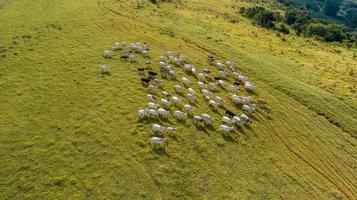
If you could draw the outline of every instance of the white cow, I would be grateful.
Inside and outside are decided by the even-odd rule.
[[[212,90],[216,90],[216,89],[218,85],[218,83],[209,83],[209,89]]]
[[[164,132],[166,128],[158,124],[154,124],[153,123],[152,128],[154,131],[154,132],[163,133],[164,133]]]
[[[222,133],[228,133],[232,131],[233,130],[235,129],[231,126],[224,125],[220,125],[219,129],[221,132]]]
[[[198,73],[197,76],[198,80],[201,81],[205,81],[206,76],[202,73]]]
[[[142,109],[138,111],[137,114],[140,119],[144,118],[144,117],[148,116],[149,112],[148,114],[148,109]]]
[[[151,137],[150,139],[150,143],[156,146],[157,145],[161,146],[162,145],[164,146],[168,144],[168,140],[165,136],[165,138],[155,137]]]
[[[194,107],[190,105],[186,104],[185,106],[184,104],[184,109],[189,112],[193,112],[194,111]]]
[[[157,98],[155,95],[149,94],[148,93],[147,97],[149,101],[155,101]]]
[[[217,96],[215,96],[215,99],[217,103],[221,105],[222,103],[223,105],[224,101],[221,97]]]
[[[196,92],[191,88],[188,88],[188,92],[193,95],[195,95]]]
[[[194,124],[200,124],[204,122],[204,119],[202,117],[198,116],[194,116],[193,119]]]
[[[203,114],[201,115],[203,120],[204,120],[204,123],[208,125],[212,125],[212,124],[214,120],[214,118],[207,114]]]
[[[195,95],[188,93],[187,96],[188,100],[192,103],[195,103],[196,102],[196,98]]]
[[[161,99],[162,106],[163,104],[165,107],[169,107],[171,104],[171,102],[166,99]]]
[[[176,93],[181,94],[182,94],[183,90],[183,89],[180,85],[176,85],[175,84],[174,89],[176,92]]]
[[[240,118],[243,124],[244,122],[244,124],[247,123],[251,122],[251,120],[247,115],[243,114],[242,115],[241,113]]]
[[[235,124],[239,126],[242,125],[242,120],[238,117],[236,116],[235,115],[232,119]]]
[[[157,117],[158,115],[158,111],[153,109],[150,109],[147,111],[150,117]]]
[[[104,58],[111,58],[112,56],[112,51],[108,50],[104,50],[103,55]]]
[[[224,87],[225,84],[223,80],[218,80],[217,82],[217,86],[218,85],[222,87]]]
[[[180,111],[176,110],[178,111],[174,111],[174,117],[179,120],[185,120],[187,117],[187,113]]]
[[[184,77],[181,79],[183,83],[186,87],[190,84],[190,80],[188,78]]]
[[[159,105],[153,102],[148,102],[148,107],[154,109],[158,109],[159,107]]]
[[[211,100],[210,99],[208,104],[210,104],[208,105],[214,108],[217,108],[219,105],[220,104],[215,101]]]
[[[223,116],[222,118],[222,122],[226,123],[227,124],[233,124],[233,120],[230,118],[226,116]]]
[[[167,126],[166,131],[167,133],[171,135],[175,133],[177,129],[178,128],[168,127]]]
[[[224,78],[226,78],[228,74],[226,71],[219,71],[218,73],[219,77]]]
[[[164,91],[162,91],[162,94],[164,98],[168,98],[170,96],[168,92]]]
[[[201,89],[203,89],[207,88],[207,85],[204,83],[200,81],[199,80],[198,85]]]
[[[255,84],[251,82],[245,82],[244,87],[248,90],[253,90],[255,88]]]
[[[151,85],[149,85],[148,88],[149,93],[153,93],[152,94],[156,92],[157,86]]]
[[[172,100],[175,104],[177,104],[181,103],[182,99],[176,96],[174,96],[173,95]]]
[[[245,105],[242,106],[242,109],[251,113],[255,112],[256,110],[256,104],[252,104],[251,106]]]
[[[158,111],[158,115],[160,116],[167,117],[169,113],[168,111],[162,108],[161,108],[156,111]]]
[[[212,94],[212,92],[207,90],[208,89],[203,89],[201,90],[203,95],[206,96],[211,96]]]

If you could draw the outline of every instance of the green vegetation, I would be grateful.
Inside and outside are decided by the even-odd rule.
[[[237,8],[255,6],[247,1],[225,0],[194,0],[154,5],[146,0],[66,0],[60,1],[38,0],[18,0],[14,1],[0,1],[0,84],[0,199],[264,199],[357,199],[356,181],[357,93],[356,70],[357,62],[355,50],[290,34],[277,36],[275,31],[251,25],[251,21],[236,12]],[[147,106],[146,90],[140,83],[137,69],[144,61],[141,57],[138,64],[119,62],[119,54],[115,54],[113,59],[103,59],[102,52],[118,41],[149,43],[153,59],[157,64],[159,55],[168,50],[177,50],[187,55],[198,71],[208,68],[216,72],[216,68],[206,63],[207,55],[212,55],[219,59],[236,60],[239,70],[257,85],[256,95],[267,102],[272,111],[271,119],[257,111],[253,125],[230,135],[223,135],[212,129],[197,129],[189,119],[185,125],[171,118],[159,123],[179,128],[176,137],[169,137],[169,144],[165,150],[153,150],[147,141],[153,134],[149,123],[137,120],[136,111]],[[218,114],[211,111],[201,96],[196,106],[199,112],[207,112],[216,118],[215,128],[219,125]],[[98,66],[104,64],[112,66],[111,76],[101,76]],[[216,94],[223,96],[229,109],[240,112],[221,91]],[[164,89],[173,94],[172,86],[177,82],[165,81]],[[237,19],[238,23],[230,23],[228,19]],[[154,70],[158,71],[159,67],[155,65]]]

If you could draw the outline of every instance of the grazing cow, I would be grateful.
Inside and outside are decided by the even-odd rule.
[[[227,124],[232,124],[233,122],[234,121],[230,118],[226,116],[223,116],[222,118],[222,122],[226,123]]]
[[[161,99],[161,103],[166,107],[169,107],[171,104],[171,102],[165,99]]]
[[[239,78],[240,74],[236,72],[232,72],[232,76],[234,79],[239,80]]]
[[[174,111],[174,117],[179,120],[185,120],[187,117],[187,113],[180,111],[176,110],[178,111]]]
[[[150,57],[150,54],[148,50],[146,50],[142,49],[141,52],[141,53],[143,56],[144,57]]]
[[[189,85],[190,81],[188,78],[184,77],[181,79],[183,83],[186,87]]]
[[[158,111],[158,115],[160,116],[167,117],[169,113],[168,111],[162,108],[160,108],[156,111]]]
[[[116,51],[121,49],[122,48],[122,44],[120,43],[115,43],[113,47],[112,48],[113,51]]]
[[[177,128],[169,127],[167,127],[166,130],[166,132],[170,135],[174,134],[176,132]]]
[[[148,60],[146,60],[145,63],[147,68],[151,68],[152,64],[152,61]]]
[[[212,72],[211,71],[207,69],[203,69],[203,74],[208,75]]]
[[[233,130],[235,129],[231,126],[224,125],[220,125],[219,129],[221,132],[222,133],[228,133],[232,131]]]
[[[133,62],[131,63],[137,62],[136,59],[136,55],[134,54],[130,54],[129,57],[129,62]]]
[[[112,56],[112,51],[106,50],[104,50],[103,55],[104,58],[111,58]]]
[[[215,98],[216,102],[220,104],[221,106],[224,102],[224,101],[221,97],[217,96],[215,96]]]
[[[146,112],[148,112],[149,116],[156,117],[158,116],[158,111],[153,109],[150,109]]]
[[[159,59],[160,61],[164,61],[168,58],[165,56],[160,56]]]
[[[243,82],[247,79],[242,75],[239,75],[238,78],[239,81]]]
[[[195,95],[196,92],[191,88],[188,88],[188,92],[191,94]]]
[[[125,60],[126,62],[129,58],[129,55],[121,55],[120,58],[120,60]]]
[[[225,115],[229,116],[230,117],[234,117],[235,115],[235,113],[231,111],[227,110],[225,110]]]
[[[195,103],[196,102],[196,98],[195,95],[194,95],[190,93],[188,93],[187,96],[188,100],[192,103]]]
[[[210,101],[211,99],[211,97],[206,95],[204,97],[206,101]]]
[[[157,86],[151,85],[149,85],[148,88],[149,93],[155,93],[157,88]]]
[[[195,67],[191,64],[186,64],[182,67],[184,71],[188,72],[192,72],[192,69]]]
[[[150,139],[150,143],[156,146],[161,146],[165,147],[168,143],[168,139],[165,137],[166,138],[155,137],[151,137]]]
[[[193,123],[197,125],[204,123],[204,121],[202,117],[198,116],[194,116],[193,119]]]
[[[208,63],[212,64],[215,60],[216,59],[212,56],[208,56],[207,61]]]
[[[180,85],[176,85],[175,84],[174,89],[176,92],[176,93],[181,94],[182,94],[183,90],[183,89]]]
[[[207,88],[207,85],[204,83],[200,81],[199,80],[198,85],[201,89],[203,89]]]
[[[203,119],[205,124],[208,125],[212,125],[212,124],[214,120],[214,118],[207,114],[202,114],[201,117],[202,115],[202,119]]]
[[[222,80],[218,80],[217,83],[219,86],[224,87],[224,81]]]
[[[153,123],[152,128],[154,131],[154,132],[163,133],[164,133],[164,132],[166,128],[158,124],[154,124]]]
[[[148,71],[149,76],[155,77],[156,75],[157,77],[157,72],[152,71]]]
[[[201,91],[204,96],[211,96],[212,94],[212,92],[207,90],[208,89],[202,89]]]
[[[233,93],[237,91],[235,90],[239,89],[234,85],[229,85],[228,87],[228,91],[229,91]]]
[[[178,74],[179,73],[173,70],[169,70],[169,74],[171,78],[176,78]]]
[[[155,109],[159,108],[159,105],[153,102],[148,102],[148,107],[151,108]]]
[[[243,114],[242,115],[241,113],[240,118],[242,122],[242,123],[246,124],[247,123],[251,123],[252,121],[247,115]]]
[[[255,84],[251,82],[245,82],[244,87],[248,90],[253,90],[255,88]]]
[[[153,101],[157,100],[157,97],[154,95],[148,94],[147,97],[149,101]]]
[[[138,73],[143,74],[145,70],[145,68],[137,68]]]
[[[231,71],[234,72],[236,72],[237,71],[236,64],[234,61],[227,61],[226,63]]]
[[[242,109],[251,113],[254,113],[256,110],[256,104],[252,104],[251,106],[245,105],[242,106]]]
[[[238,87],[242,84],[239,82],[234,82],[234,84],[237,88]]]
[[[242,121],[239,117],[235,116],[232,118],[232,119],[235,124],[239,126],[243,125],[242,124]]]
[[[219,105],[220,104],[215,101],[211,100],[209,100],[209,104],[208,102],[209,106],[211,106],[211,107],[216,109]]]
[[[209,83],[209,89],[211,90],[215,90],[217,88],[218,84],[219,83]]]
[[[205,81],[205,75],[202,73],[198,73],[197,76],[198,80],[201,81]]]
[[[162,93],[163,97],[167,99],[170,95],[168,92],[164,91],[162,91]]]
[[[226,78],[228,74],[226,71],[219,71],[218,74],[220,78]]]
[[[100,69],[102,74],[110,74],[110,71],[111,67],[109,66],[101,65],[103,66],[99,66],[99,70]]]
[[[158,79],[154,79],[153,82],[156,86],[161,87],[162,87],[163,84],[163,80]]]
[[[182,99],[178,97],[174,96],[173,95],[172,100],[176,105],[180,103],[181,103]]]
[[[163,68],[167,66],[167,63],[162,61],[160,61],[159,64],[160,67]]]
[[[161,70],[160,68],[160,73],[162,77],[166,77],[169,73],[169,70],[162,68]]]
[[[224,64],[220,62],[218,62],[217,61],[216,66],[219,70],[223,70],[224,68]]]
[[[190,113],[192,113],[194,111],[194,107],[190,105],[186,104],[185,106],[184,104],[184,109]]]
[[[148,84],[151,80],[148,78],[141,78],[142,83],[144,84]]]
[[[148,109],[142,109],[138,111],[137,114],[140,119],[144,118],[144,117],[148,116],[149,112],[148,114]]]

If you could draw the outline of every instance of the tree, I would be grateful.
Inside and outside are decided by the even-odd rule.
[[[325,0],[323,10],[324,14],[334,17],[335,17],[340,8],[340,3],[341,5],[342,0]]]

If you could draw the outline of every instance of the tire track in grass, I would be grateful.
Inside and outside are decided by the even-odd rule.
[[[349,193],[351,191],[347,192],[339,185],[339,183],[349,190],[350,188],[346,186],[345,182],[340,180],[340,178],[335,175],[323,162],[323,164],[327,170],[331,173],[330,175],[326,174],[321,170],[313,164],[306,160],[301,152],[298,151],[291,148],[290,146],[293,146],[289,141],[287,138],[283,139],[282,136],[277,135],[276,132],[274,132],[277,137],[281,140],[288,149],[291,152],[319,173],[324,177],[332,184],[340,190],[344,195],[350,199],[353,199],[354,195],[352,191],[352,196],[352,198]],[[196,43],[193,45],[195,46],[203,50],[204,51],[211,52],[213,51],[208,51],[208,49]],[[331,176],[332,173],[332,176],[336,178],[338,183],[335,182],[333,178],[329,177]],[[318,160],[322,161],[321,160],[315,153],[313,153],[318,159]],[[283,123],[280,124],[283,125],[285,128],[285,124]],[[288,110],[291,108],[287,108],[285,107],[286,110]],[[313,152],[311,149],[308,149],[312,152]],[[301,105],[305,107],[307,106]],[[302,141],[298,139],[300,142]],[[288,127],[287,130],[289,130]]]
[[[319,166],[321,167],[319,168],[326,170],[327,174],[329,174],[329,176],[334,177],[337,181],[337,182],[341,184],[346,188],[347,188],[350,193],[353,194],[353,188],[351,191],[350,185],[345,183],[346,179],[345,181],[344,176],[339,173],[338,170],[334,170],[337,172],[334,172],[331,170],[332,166],[330,166],[326,165],[326,162],[322,160],[320,156],[316,154],[314,150],[312,149],[301,140],[298,138],[296,138],[310,153],[311,156],[313,156],[313,160],[321,161],[320,162],[322,165]],[[290,108],[290,110],[292,109],[297,113],[302,113],[300,111],[294,108]],[[286,127],[287,131],[288,129],[285,124],[286,123],[281,123]],[[321,145],[320,146],[324,147],[327,145]],[[284,107],[285,109],[289,109],[285,106]],[[303,116],[304,114],[305,113],[300,114]],[[317,164],[315,163],[318,166]]]

